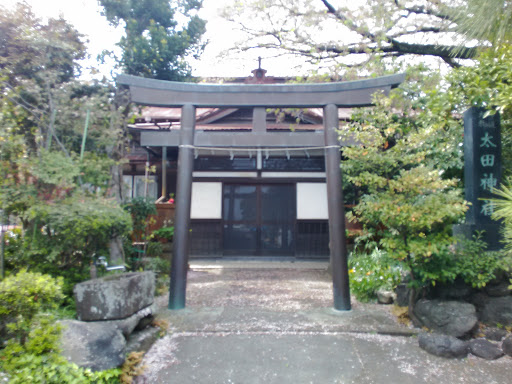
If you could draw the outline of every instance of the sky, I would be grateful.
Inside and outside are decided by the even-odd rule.
[[[258,67],[258,55],[263,56],[262,67],[268,69],[267,76],[282,76],[299,75],[295,67],[298,63],[285,59],[267,58],[264,52],[247,52],[242,56],[218,57],[222,51],[234,45],[237,34],[231,26],[218,15],[219,11],[229,0],[204,0],[200,16],[207,21],[207,31],[204,36],[209,42],[200,60],[191,62],[194,76],[207,77],[234,77],[250,75],[252,70]],[[115,49],[115,45],[119,40],[123,32],[121,28],[116,29],[109,25],[105,18],[100,14],[101,10],[96,0],[24,0],[30,5],[37,16],[42,18],[62,16],[89,40],[88,49],[91,58],[83,64],[87,77],[87,67],[94,66],[99,67],[101,73],[109,77],[113,62],[109,62],[103,66],[99,66],[95,59],[102,51]],[[19,0],[0,0],[1,6],[11,7]]]

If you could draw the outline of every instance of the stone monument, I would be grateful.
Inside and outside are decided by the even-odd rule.
[[[500,239],[500,223],[491,218],[495,205],[491,199],[496,199],[491,190],[500,186],[502,175],[501,144],[500,119],[498,113],[485,117],[486,108],[473,107],[464,112],[464,151],[465,167],[464,172],[465,198],[470,204],[466,217],[465,223],[453,227],[454,236],[463,236],[470,239],[478,232],[482,233],[482,238],[488,245],[488,250],[496,250],[501,248]]]

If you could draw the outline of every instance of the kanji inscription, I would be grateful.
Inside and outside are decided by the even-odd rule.
[[[472,224],[495,223],[491,218],[495,205],[488,199],[493,198],[493,188],[498,187],[501,181],[501,144],[499,114],[485,116],[487,111],[482,108],[471,108],[464,114],[465,136],[464,150],[465,154],[465,186],[466,198],[471,204],[466,218],[467,222]]]

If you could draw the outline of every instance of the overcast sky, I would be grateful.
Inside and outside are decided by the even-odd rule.
[[[262,66],[267,69],[270,76],[288,76],[298,74],[289,59],[266,59],[264,52],[249,52],[241,56],[221,59],[217,55],[223,50],[233,46],[237,33],[233,31],[229,24],[218,16],[218,12],[228,0],[204,0],[201,16],[208,21],[205,37],[210,42],[200,60],[196,62],[191,62],[194,76],[211,77],[249,76],[253,69],[257,68],[257,56],[261,54],[264,58]],[[86,67],[90,65],[98,66],[95,61],[96,56],[104,50],[112,50],[122,34],[122,30],[117,30],[109,26],[105,18],[101,15],[97,0],[26,0],[31,6],[35,14],[40,17],[58,17],[60,13],[69,22],[81,33],[86,36],[88,42],[88,51],[91,56],[91,61],[84,63]],[[11,7],[18,0],[0,0],[1,5]],[[102,73],[109,74],[110,64],[101,68]]]

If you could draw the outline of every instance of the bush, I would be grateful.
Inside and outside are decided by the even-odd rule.
[[[0,354],[1,370],[8,375],[10,384],[42,383],[53,384],[112,384],[119,383],[120,369],[115,369],[98,372],[93,372],[88,369],[79,368],[76,364],[70,363],[61,355],[58,346],[61,330],[59,325],[55,324],[54,319],[48,316],[41,316],[34,322],[25,344],[21,344],[14,340],[10,340],[5,348]]]
[[[89,268],[94,254],[108,253],[110,240],[116,236],[126,235],[131,227],[130,215],[123,211],[119,206],[112,202],[104,199],[84,197],[80,198],[71,198],[51,204],[41,204],[31,207],[28,212],[30,220],[23,233],[16,238],[11,239],[6,251],[6,260],[7,268],[15,271],[20,268],[26,268],[51,275],[55,277],[60,276],[65,280],[64,292],[67,296],[71,296],[73,286],[77,283],[89,278]]]
[[[55,279],[49,276],[38,273],[32,273],[22,270],[15,276],[10,276],[0,283],[0,324],[2,328],[2,340],[4,348],[0,353],[0,371],[8,375],[10,384],[43,383],[63,384],[68,383],[87,384],[91,383],[106,384],[118,383],[120,370],[115,369],[102,372],[93,372],[87,369],[83,369],[69,362],[60,354],[59,341],[61,330],[54,317],[42,312],[56,308],[63,298],[62,289],[62,279]]]
[[[6,277],[0,284],[0,326],[2,339],[13,338],[23,345],[30,330],[31,323],[38,312],[56,307],[64,297],[62,293],[62,280],[38,273],[32,273],[22,270],[15,276]]]
[[[455,257],[455,272],[465,283],[470,285],[474,288],[483,288],[492,280],[501,275],[501,273],[509,271],[512,264],[512,259],[506,252],[485,252],[487,245],[478,235],[472,240],[458,239],[457,249]]]
[[[146,252],[147,256],[154,257],[158,257],[162,256],[163,252],[163,247],[161,243],[157,242],[148,242]]]
[[[133,224],[133,228],[132,237],[136,238],[141,241],[145,241],[147,236],[146,232],[148,225],[148,216],[153,215],[157,213],[155,203],[148,199],[141,197],[136,197],[126,204],[123,207],[126,212],[130,213]]]
[[[159,229],[154,231],[152,235],[157,238],[161,239],[165,239],[169,241],[173,241],[174,231],[174,226],[171,226],[167,227],[163,227]]]
[[[171,265],[170,266],[170,261],[159,257],[152,257],[150,258],[146,258],[144,262],[144,270],[154,271],[155,273],[160,274],[165,274],[163,275],[169,274],[170,269]]]
[[[375,248],[373,252],[369,254],[352,254],[349,260],[349,277],[351,290],[360,301],[369,301],[375,299],[377,290],[381,288],[390,289],[394,289],[400,281],[402,269],[397,262],[388,257],[387,253]]]

